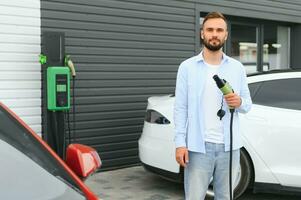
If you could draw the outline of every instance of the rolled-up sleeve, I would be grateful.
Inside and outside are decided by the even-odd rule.
[[[182,63],[179,67],[177,75],[176,87],[175,94],[174,113],[175,133],[175,137],[174,139],[176,148],[179,147],[186,147],[187,122],[188,104],[188,94],[187,96],[188,90],[188,84],[187,67]]]

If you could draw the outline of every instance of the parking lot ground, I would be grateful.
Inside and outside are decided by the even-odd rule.
[[[86,180],[86,184],[103,200],[183,200],[184,196],[183,185],[171,182],[164,179],[158,176],[147,171],[141,166],[136,166],[127,168],[109,171],[99,172],[90,177]],[[238,200],[300,200],[301,196],[286,195],[266,194],[254,194],[250,191],[248,191]],[[207,198],[206,200],[211,200],[211,198]]]
[[[102,172],[95,174],[86,181],[86,184],[103,200],[165,200],[169,199],[176,200],[183,200],[184,194],[181,184],[178,184],[167,181],[158,176],[144,170],[144,168],[140,166],[136,166],[138,167],[133,167],[110,171]]]

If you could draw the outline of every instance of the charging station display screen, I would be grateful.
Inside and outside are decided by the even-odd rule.
[[[67,75],[65,74],[57,74],[56,77],[56,106],[59,107],[64,107],[68,105],[68,101],[67,86]]]
[[[67,86],[65,85],[57,85],[57,92],[66,92],[67,90]]]

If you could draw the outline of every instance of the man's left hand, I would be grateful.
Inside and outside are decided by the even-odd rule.
[[[240,96],[239,96],[235,93],[230,93],[226,95],[224,95],[224,97],[229,107],[233,107],[236,108],[240,107],[241,103],[241,99]]]

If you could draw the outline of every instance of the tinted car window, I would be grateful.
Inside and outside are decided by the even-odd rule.
[[[262,83],[263,82],[259,82],[257,83],[253,83],[249,84],[250,96],[251,94],[252,100],[254,98],[256,94]]]
[[[266,81],[261,83],[260,87],[258,87],[253,98],[253,103],[269,106],[283,108],[301,110],[301,92],[300,88],[301,84],[301,79],[299,78],[296,78],[292,79],[285,79]]]
[[[58,187],[61,186],[61,191],[64,190],[68,193],[78,193],[74,195],[81,198],[75,198],[76,199],[80,199],[84,198],[80,189],[80,188],[65,170],[61,164],[44,148],[42,144],[35,139],[29,131],[23,126],[12,116],[5,110],[0,106],[0,152],[1,164],[2,166],[7,165],[1,172],[5,172],[12,179],[6,179],[1,182],[8,185],[11,180],[16,179],[15,183],[19,183],[29,187],[31,184],[35,186],[38,191],[39,187],[46,187],[42,189],[48,190],[46,189],[55,185]],[[64,196],[64,193],[59,193],[57,197],[52,194],[53,198],[48,199],[67,199],[68,196]],[[17,194],[16,187],[19,184],[15,184],[11,188],[15,191],[11,193]],[[37,179],[40,175],[45,177],[42,179]],[[35,194],[35,191],[30,191],[29,189],[28,194],[32,193]],[[73,192],[66,188],[69,188],[73,188]],[[31,174],[32,180],[27,175]],[[38,182],[33,182],[36,178]],[[5,199],[13,199],[11,198],[2,198]],[[3,185],[0,188],[4,189]],[[0,195],[3,195],[3,190]],[[29,199],[36,199],[34,198],[26,198]],[[1,177],[3,178],[4,174]]]
[[[0,140],[0,150],[1,169],[2,169],[0,173],[1,177],[0,188],[0,199],[12,199],[49,200],[64,200],[68,199],[77,200],[85,200],[84,196],[73,188],[61,177],[55,176],[50,173],[20,151],[14,147],[2,140]]]

